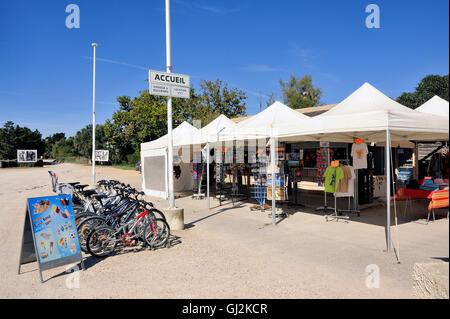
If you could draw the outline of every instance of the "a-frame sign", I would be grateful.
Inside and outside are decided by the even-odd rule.
[[[60,195],[35,198],[28,198],[20,255],[18,273],[20,274],[21,265],[32,262],[37,261],[38,264],[41,282],[43,282],[42,271],[68,264],[80,262],[84,270],[84,267],[78,237],[72,204],[70,195]]]

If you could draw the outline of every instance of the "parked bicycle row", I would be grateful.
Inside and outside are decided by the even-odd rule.
[[[60,194],[71,194],[77,230],[81,249],[85,252],[97,257],[105,257],[122,248],[133,245],[141,244],[151,249],[170,246],[170,228],[163,213],[144,199],[144,193],[138,191],[129,185],[116,180],[99,180],[95,189],[84,190],[90,185],[83,185],[78,182],[72,183],[59,183],[55,172],[49,171],[52,178],[53,191]]]

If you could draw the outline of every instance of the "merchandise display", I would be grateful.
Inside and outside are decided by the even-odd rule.
[[[352,144],[351,155],[353,159],[353,165],[354,169],[366,169],[368,168],[367,164],[367,160],[368,150],[367,144],[366,144],[362,142],[360,144],[356,143]]]

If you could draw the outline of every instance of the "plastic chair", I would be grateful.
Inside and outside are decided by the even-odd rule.
[[[434,191],[427,197],[431,200],[428,206],[428,210],[427,223],[429,222],[430,215],[432,212],[433,216],[433,221],[435,221],[435,215],[434,210],[437,208],[442,208],[449,207],[449,190],[437,190],[439,191]],[[447,212],[447,220],[449,217],[449,212]]]

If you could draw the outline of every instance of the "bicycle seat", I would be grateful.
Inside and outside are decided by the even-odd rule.
[[[78,185],[80,182],[73,182],[69,183],[66,183],[72,186]]]
[[[82,185],[75,185],[74,188],[76,188],[78,190],[83,191],[85,187],[89,186],[88,184],[84,184]]]
[[[98,200],[100,200],[104,198],[108,197],[108,196],[104,194],[99,194],[101,195],[94,195],[93,197]]]
[[[87,191],[83,191],[81,192],[83,196],[87,196],[87,197],[91,196],[95,194],[96,194],[98,193],[94,190],[85,190]]]

